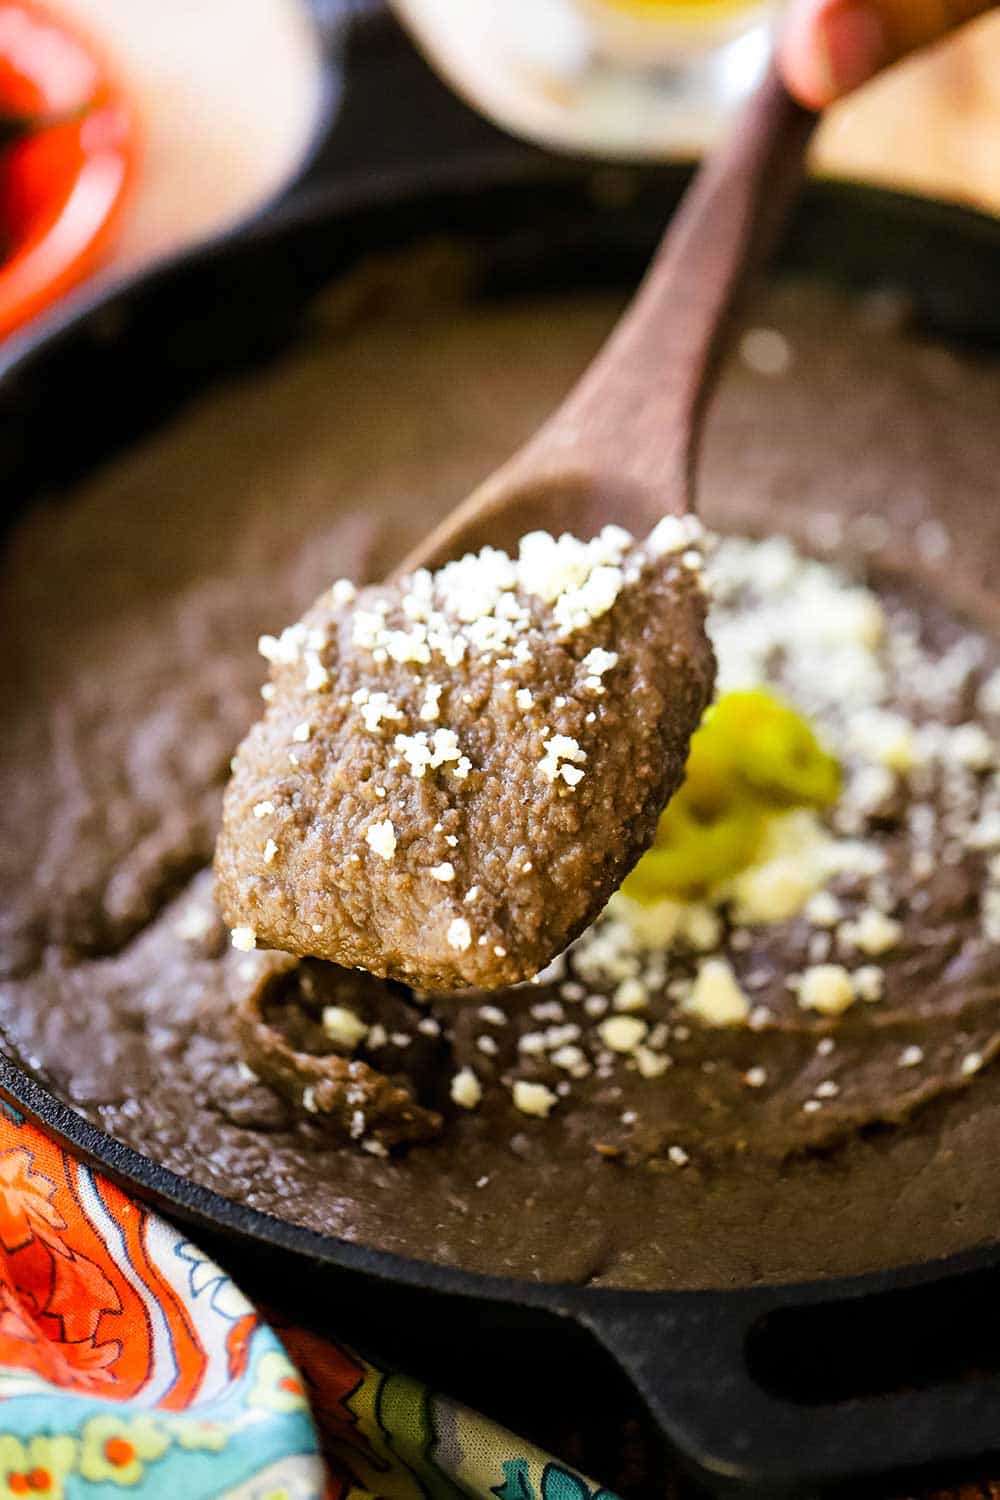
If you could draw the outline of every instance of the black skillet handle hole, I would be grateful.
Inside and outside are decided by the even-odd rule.
[[[770,1394],[799,1405],[816,1406],[990,1378],[1000,1374],[1000,1275],[986,1271],[964,1274],[927,1286],[901,1289],[874,1296],[776,1310],[751,1327],[746,1344],[747,1369],[756,1383]]]

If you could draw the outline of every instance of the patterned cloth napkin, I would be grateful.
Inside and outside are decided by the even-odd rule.
[[[0,1500],[122,1500],[129,1491],[138,1500],[393,1500],[616,1500],[512,1433],[411,1379],[375,1368],[353,1351],[296,1327],[282,1327],[280,1340],[221,1269],[177,1230],[74,1159],[10,1107],[0,1101]]]

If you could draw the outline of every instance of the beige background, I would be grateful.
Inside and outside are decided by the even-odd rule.
[[[145,120],[146,155],[139,192],[116,256],[118,266],[135,264],[234,220],[272,193],[298,161],[309,138],[317,107],[319,75],[314,39],[299,0],[59,0],[102,40],[131,84]],[[909,61],[836,110],[824,125],[817,155],[822,170],[902,185],[943,196],[968,200],[1000,212],[1000,11],[928,55]]]
[[[988,16],[928,54],[914,57],[837,108],[824,124],[818,154],[822,169],[972,202],[1000,213],[1000,11]]]
[[[75,17],[115,62],[138,103],[143,127],[144,157],[139,188],[116,252],[116,268],[130,267],[234,221],[275,192],[299,160],[310,139],[319,101],[320,76],[315,37],[298,0],[53,0],[60,10]]]

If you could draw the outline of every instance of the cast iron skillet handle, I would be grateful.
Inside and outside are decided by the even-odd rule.
[[[914,1389],[900,1389],[915,1377],[905,1359],[893,1390],[872,1394],[868,1356],[879,1362],[878,1340],[889,1327],[885,1307],[917,1329],[923,1328],[922,1304],[935,1309],[937,1318],[960,1323],[973,1295],[996,1301],[1000,1283],[972,1271],[944,1278],[931,1266],[906,1277],[884,1277],[885,1292],[859,1292],[860,1283],[848,1281],[744,1291],[664,1293],[590,1292],[572,1314],[592,1332],[632,1381],[665,1438],[717,1493],[768,1496],[810,1495],[848,1485],[855,1495],[861,1481],[944,1466],[958,1467],[1000,1452],[1000,1374],[960,1381],[954,1373]],[[807,1362],[817,1356],[809,1342],[818,1317],[841,1329],[853,1352],[854,1376],[863,1395],[844,1389],[825,1393],[798,1389],[794,1364],[788,1393],[765,1388],[752,1369],[749,1356],[756,1333],[782,1318],[800,1327]],[[864,1332],[872,1323],[877,1328],[874,1343]]]

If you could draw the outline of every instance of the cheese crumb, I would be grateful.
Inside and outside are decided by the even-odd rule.
[[[425,731],[419,731],[412,735],[396,734],[393,747],[402,754],[415,778],[422,779],[427,769],[433,769],[446,764],[453,764],[456,776],[463,780],[471,768],[471,763],[460,752],[456,731],[446,729],[436,729],[430,737]]]
[[[304,743],[309,740],[312,732],[312,725],[307,721],[302,721],[292,730],[292,740],[299,743]]]
[[[574,769],[586,761],[586,753],[575,738],[557,733],[542,743],[547,754],[538,762],[538,770],[550,781],[555,781],[560,774],[569,785],[575,785],[582,777],[584,772]],[[570,766],[561,765],[561,762],[572,762]]]
[[[913,1044],[904,1048],[898,1059],[898,1066],[902,1068],[912,1068],[920,1065],[924,1059],[924,1050],[919,1045]]]
[[[383,720],[396,721],[403,719],[404,715],[390,699],[385,692],[370,693],[367,689],[361,688],[352,695],[352,702],[360,706],[363,723],[367,731],[373,733],[377,732]]]
[[[596,678],[598,687],[601,686],[600,679],[617,665],[619,658],[618,653],[610,652],[599,647],[595,647],[582,659],[581,666],[589,678]],[[588,687],[593,685],[588,681]]]
[[[645,1079],[654,1079],[663,1075],[672,1064],[672,1058],[664,1053],[658,1053],[648,1046],[641,1045],[636,1049],[635,1056],[637,1070],[640,1076]]]
[[[684,1149],[677,1145],[673,1145],[669,1147],[667,1154],[668,1158],[672,1164],[678,1167],[684,1167],[689,1163],[690,1159],[689,1155]]]
[[[862,1002],[873,1003],[880,1001],[884,993],[885,977],[883,970],[876,965],[865,965],[854,971],[852,978],[856,995]]]
[[[919,762],[918,744],[913,724],[901,714],[880,708],[872,708],[856,713],[851,723],[850,734],[854,746],[863,754],[890,770],[903,774],[910,772]]]
[[[625,1054],[632,1053],[644,1040],[648,1032],[648,1025],[644,1020],[626,1015],[613,1015],[602,1022],[597,1029],[600,1037],[605,1046],[615,1053]]]
[[[306,675],[304,684],[307,691],[321,691],[329,685],[330,681],[329,673],[321,661],[317,651],[311,650],[305,652]]]
[[[452,920],[449,926],[447,934],[447,941],[450,947],[460,952],[465,951],[471,946],[472,938],[469,922],[464,918],[459,917]]]
[[[273,838],[268,838],[264,846],[263,853],[263,857],[265,864],[271,864],[274,860],[278,852],[278,846],[276,842]]]
[[[843,966],[834,964],[819,964],[805,970],[798,987],[798,1003],[801,1008],[815,1010],[821,1014],[836,1015],[843,1013],[855,1002],[855,992],[850,974]]]
[[[683,1011],[697,1016],[708,1025],[720,1027],[745,1024],[751,1014],[749,1001],[737,982],[731,966],[727,960],[720,958],[704,960],[699,966],[697,977],[689,995],[682,1004]]]
[[[334,1005],[323,1006],[321,1017],[321,1023],[324,1031],[334,1043],[343,1047],[352,1052],[368,1034],[370,1028],[356,1013],[345,1007]]]
[[[823,928],[832,928],[841,920],[843,913],[841,903],[833,893],[828,891],[819,891],[810,899],[805,908],[805,915],[810,924]]]
[[[260,819],[274,814],[275,810],[275,804],[269,799],[265,799],[254,804],[252,811],[254,818]]]
[[[440,717],[440,710],[439,701],[443,688],[443,684],[433,683],[427,683],[425,690],[424,701],[420,709],[420,718],[425,721],[437,721]]]
[[[430,868],[429,873],[435,879],[443,883],[448,883],[453,881],[455,877],[455,869],[451,862],[446,861],[438,865]]]
[[[254,950],[257,944],[256,935],[253,929],[248,926],[237,926],[231,930],[231,943],[233,948],[241,952],[249,952]]]
[[[279,638],[266,634],[258,638],[258,651],[267,660],[273,664],[291,665],[299,661],[302,649],[307,639],[307,631],[305,625],[300,622],[284,629]]]
[[[342,607],[352,603],[356,596],[357,591],[355,585],[345,577],[335,581],[330,590],[330,599],[334,607]]]
[[[452,1077],[450,1088],[450,1096],[453,1102],[463,1108],[469,1110],[475,1109],[479,1104],[482,1098],[482,1087],[475,1072],[470,1067],[464,1067]]]
[[[683,552],[693,545],[699,545],[704,537],[704,529],[697,517],[690,515],[682,516],[666,515],[651,531],[646,541],[646,549],[654,557],[661,557]]]
[[[648,1003],[649,997],[647,988],[640,979],[633,975],[622,980],[616,988],[613,1001],[614,1009],[619,1012],[627,1012],[643,1009]]]
[[[519,688],[515,694],[515,701],[518,708],[523,711],[530,709],[533,705],[534,699],[532,692],[526,688]]]
[[[521,1080],[514,1082],[512,1092],[513,1102],[516,1108],[524,1114],[545,1118],[557,1102],[557,1095],[545,1085]]]
[[[990,769],[997,761],[997,748],[991,737],[981,725],[972,722],[959,725],[951,731],[948,746],[948,759],[973,772],[983,772]]]
[[[395,830],[391,818],[370,825],[366,832],[365,840],[371,849],[384,860],[388,861],[392,859],[397,846]]]
[[[897,946],[903,934],[903,928],[900,922],[887,916],[876,908],[870,906],[863,909],[856,920],[842,923],[838,930],[838,939],[849,948],[855,948],[872,957],[882,956]]]

